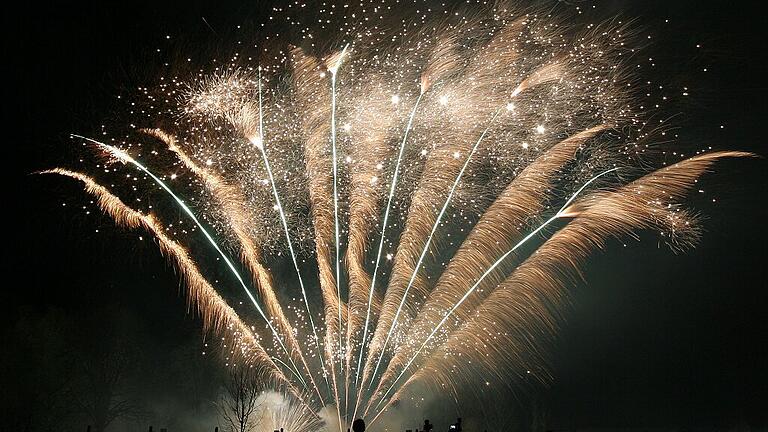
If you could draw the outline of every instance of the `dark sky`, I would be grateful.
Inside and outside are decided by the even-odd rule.
[[[146,351],[163,353],[201,344],[199,322],[187,315],[176,277],[150,242],[137,243],[135,234],[117,231],[108,219],[77,209],[84,199],[78,185],[28,174],[70,160],[77,152],[67,135],[92,128],[110,111],[114,93],[135,78],[142,66],[156,60],[150,54],[167,33],[194,41],[217,38],[200,18],[204,16],[214,30],[257,19],[264,7],[260,2],[193,1],[181,8],[157,2],[25,2],[3,12],[3,136],[5,161],[7,230],[3,252],[6,279],[2,291],[3,357],[18,355],[10,343],[18,325],[59,310],[67,314],[88,315],[95,310],[123,310],[139,345]],[[716,203],[696,199],[691,203],[706,216],[704,239],[696,249],[677,255],[651,241],[610,246],[591,260],[586,270],[587,285],[578,288],[576,307],[555,349],[556,384],[543,395],[549,407],[552,427],[728,427],[741,422],[766,427],[768,407],[768,271],[768,204],[768,163],[763,159],[724,162],[703,181]],[[660,40],[648,51],[662,60],[670,74],[682,74],[696,91],[685,106],[679,106],[682,145],[745,150],[768,156],[764,123],[768,120],[765,11],[750,2],[642,1],[603,2],[604,11],[634,17]],[[169,400],[186,398],[165,384],[174,371],[164,369],[161,361],[155,384],[146,384]],[[22,358],[7,362],[17,365],[25,363]],[[15,372],[3,369],[8,381]],[[699,42],[702,50],[690,49]]]

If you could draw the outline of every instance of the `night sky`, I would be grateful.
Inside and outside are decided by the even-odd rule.
[[[108,218],[81,210],[87,199],[78,183],[30,174],[74,160],[80,150],[67,135],[91,131],[112,114],[114,95],[144,78],[158,58],[151,54],[166,35],[182,38],[189,45],[219,42],[228,28],[261,18],[266,2],[206,2],[193,0],[182,7],[143,1],[112,5],[107,2],[25,2],[3,12],[3,130],[7,224],[3,252],[5,275],[0,302],[4,418],[17,418],[41,388],[40,364],[55,365],[58,355],[39,347],[53,341],[66,341],[63,351],[90,349],[120,334],[155,361],[137,384],[151,402],[154,416],[172,425],[175,417],[189,417],[202,405],[180,384],[190,372],[179,367],[181,357],[203,375],[201,395],[215,393],[216,359],[199,355],[203,342],[199,321],[189,314],[176,276],[151,241],[138,241],[138,234],[116,229]],[[704,215],[704,237],[698,248],[676,255],[647,234],[640,243],[614,244],[592,257],[585,269],[586,284],[575,288],[576,303],[554,349],[555,383],[540,396],[548,411],[548,429],[629,428],[685,428],[693,430],[728,429],[737,425],[768,428],[768,229],[768,162],[759,159],[722,161],[703,181],[707,197],[693,197],[690,204]],[[690,84],[692,96],[677,107],[681,146],[745,150],[768,156],[765,129],[768,113],[765,10],[749,2],[639,1],[599,2],[606,15],[633,17],[657,39],[648,51],[665,66],[660,73]],[[60,318],[75,329],[66,332],[56,324]]]

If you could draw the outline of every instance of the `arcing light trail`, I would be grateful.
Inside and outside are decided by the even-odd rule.
[[[676,152],[662,135],[667,125],[646,127],[661,110],[656,84],[636,76],[647,66],[627,25],[559,25],[558,12],[536,13],[527,8],[498,10],[473,0],[469,4],[439,5],[427,13],[408,1],[372,10],[356,5],[318,10],[306,20],[301,11],[276,9],[271,19],[282,35],[257,49],[234,43],[229,62],[215,61],[193,73],[173,72],[154,87],[142,86],[128,108],[125,130],[106,125],[103,133],[122,148],[77,135],[147,174],[198,227],[267,325],[275,352],[247,359],[294,388],[304,387],[313,398],[299,402],[333,429],[343,430],[358,414],[378,420],[393,401],[419,389],[409,383],[422,380],[428,388],[444,388],[458,399],[485,396],[485,382],[498,381],[517,385],[515,371],[531,366],[543,371],[550,341],[542,336],[556,327],[553,315],[569,305],[536,303],[541,285],[555,296],[567,296],[568,286],[556,283],[567,260],[543,261],[571,250],[567,241],[546,239],[524,263],[530,276],[511,305],[503,284],[519,272],[509,256],[560,218],[578,215],[553,236],[579,229],[578,253],[585,254],[600,245],[600,237],[633,235],[635,229],[658,233],[673,248],[691,246],[698,238],[697,217],[684,206],[684,194],[717,159],[738,154],[703,150],[682,161],[651,172],[647,167]],[[238,323],[230,328],[216,328],[224,336],[246,326],[206,279],[198,261],[184,253],[184,232],[173,245],[155,228],[162,249],[172,247],[197,295],[212,301],[196,301],[207,321]],[[153,152],[158,143],[137,131],[150,131],[179,156],[163,170],[174,174],[163,181],[128,154]],[[256,277],[260,291],[254,296],[225,248],[241,251],[240,259]],[[574,204],[605,198],[588,187],[602,177],[613,192],[597,207],[573,213]],[[99,185],[89,176],[62,169],[49,172],[85,179],[89,192]],[[303,278],[299,263],[316,264],[318,280]],[[176,216],[162,206],[151,210],[158,223]],[[202,194],[193,213],[179,195]],[[147,202],[136,200],[126,212],[141,215]],[[116,180],[109,189],[137,189],[134,183]],[[620,168],[632,182],[606,175]],[[559,210],[542,224],[538,217],[550,208]],[[404,97],[419,82],[418,98]],[[623,220],[603,223],[607,216],[623,215]],[[121,212],[104,211],[120,223]],[[322,374],[326,386],[315,384],[316,374]],[[338,53],[339,41],[354,41]],[[282,274],[279,269],[292,268],[296,276]],[[512,114],[501,122],[504,105]],[[180,174],[186,181],[168,186]]]
[[[429,249],[433,237],[439,226],[459,183],[475,152],[492,125],[494,121],[501,111],[499,108],[493,115],[490,120],[488,125],[482,133],[468,154],[462,167],[453,183],[446,199],[428,236],[423,249],[417,261],[413,272],[406,287],[394,318],[382,347],[377,364],[372,376],[372,382],[375,377],[376,372],[379,368],[386,348],[395,328],[402,309],[407,299],[407,295],[415,280],[424,259]]]
[[[259,67],[258,80],[259,135],[253,142],[259,151],[265,168],[267,172],[276,207],[279,213],[285,238],[291,257],[293,266],[296,273],[307,315],[312,331],[315,348],[321,354],[320,342],[312,314],[310,308],[308,299],[291,238],[285,214],[275,182],[271,167],[266,152],[264,138],[263,113],[263,101],[262,88],[261,67]],[[319,355],[320,363],[322,374],[327,386],[329,386],[322,355]],[[315,385],[320,402],[324,404],[323,399],[321,394]],[[314,385],[314,379],[309,370],[310,374],[310,378]]]
[[[426,339],[414,353],[401,372],[393,382],[382,397],[376,407],[376,410],[389,394],[398,382],[434,336],[442,327],[445,323],[462,304],[477,288],[489,274],[490,274],[510,255],[529,240],[554,221],[564,216],[564,212],[582,191],[592,183],[601,177],[618,169],[614,168],[596,175],[579,188],[565,203],[556,214],[551,217],[522,239],[511,249],[499,258],[493,265],[489,267],[477,281],[453,307],[447,312],[443,318],[434,328]]]
[[[147,168],[124,151],[112,146],[84,136],[74,134],[71,136],[88,141],[99,146],[119,159],[131,163],[153,179],[156,184],[157,184],[169,194],[183,211],[187,214],[201,231],[212,246],[227,265],[231,272],[236,278],[246,294],[260,315],[268,326],[273,335],[287,356],[293,371],[296,375],[300,377],[300,373],[297,367],[293,361],[288,350],[284,344],[282,338],[273,326],[270,319],[266,315],[256,299],[246,285],[243,279],[233,264],[217,243],[191,210],[165,183]],[[306,383],[301,379],[303,386],[307,387]]]
[[[355,381],[357,387],[363,355],[363,349],[367,342],[367,334],[370,321],[371,309],[375,287],[376,279],[381,259],[390,210],[396,188],[400,165],[407,140],[408,134],[412,125],[419,103],[424,93],[421,92],[416,101],[411,111],[399,149],[394,171],[381,228],[381,232],[369,294],[362,343],[358,360]]]
[[[340,279],[340,244],[339,233],[340,229],[339,224],[338,181],[338,161],[336,139],[336,92],[337,74],[349,46],[350,45],[346,45],[341,52],[336,64],[330,68],[332,88],[331,128],[333,181],[334,219],[335,255],[335,262],[336,282],[337,296],[339,300],[338,313],[339,331],[338,329],[339,353],[342,349],[341,323],[342,321],[341,302]]]
[[[329,68],[331,75],[331,130],[332,152],[333,188],[334,220],[335,256],[335,280],[338,308],[338,325],[337,323],[338,330],[337,335],[339,347],[339,356],[343,353],[342,344],[342,310],[341,306],[342,300],[340,286],[340,263],[339,214],[338,191],[338,162],[336,138],[336,92],[337,72],[343,60],[349,45],[346,45],[341,52],[335,64]],[[340,403],[337,403],[337,413],[340,431],[343,432],[340,408]],[[347,396],[347,387],[345,383],[345,401]],[[336,397],[338,402],[338,394]]]

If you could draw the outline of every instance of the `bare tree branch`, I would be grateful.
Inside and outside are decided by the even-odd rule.
[[[255,430],[260,415],[259,400],[261,389],[260,378],[256,368],[248,365],[231,366],[224,387],[224,391],[217,405],[220,416],[224,421],[229,432],[250,432]]]

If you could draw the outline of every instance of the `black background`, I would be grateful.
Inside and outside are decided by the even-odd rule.
[[[266,6],[258,2],[188,1],[183,6],[143,1],[115,4],[96,2],[29,2],[3,6],[3,99],[2,157],[5,182],[3,253],[2,331],[13,329],[17,323],[53,307],[84,314],[96,308],[114,307],[140,318],[138,343],[148,350],[164,351],[181,344],[201,342],[199,323],[186,314],[176,278],[150,242],[137,242],[137,235],[116,230],[107,219],[78,209],[85,200],[77,184],[29,175],[33,171],[59,165],[78,152],[67,134],[92,129],[110,109],[114,94],[144,66],[158,60],[151,54],[167,34],[193,41],[219,38],[216,31],[259,18]],[[765,427],[768,408],[768,366],[767,281],[768,164],[761,159],[724,162],[705,181],[707,196],[692,202],[706,216],[704,241],[695,249],[676,256],[649,236],[624,248],[614,244],[591,260],[586,270],[588,285],[579,289],[575,310],[555,349],[556,384],[545,393],[552,428],[620,427],[728,428],[740,424]],[[767,156],[765,125],[768,120],[765,54],[766,38],[764,10],[755,3],[680,1],[597,2],[605,13],[635,17],[658,40],[649,50],[679,74],[690,72],[691,98],[679,107],[682,145],[746,150]],[[1,356],[14,357],[14,348],[5,343]]]

